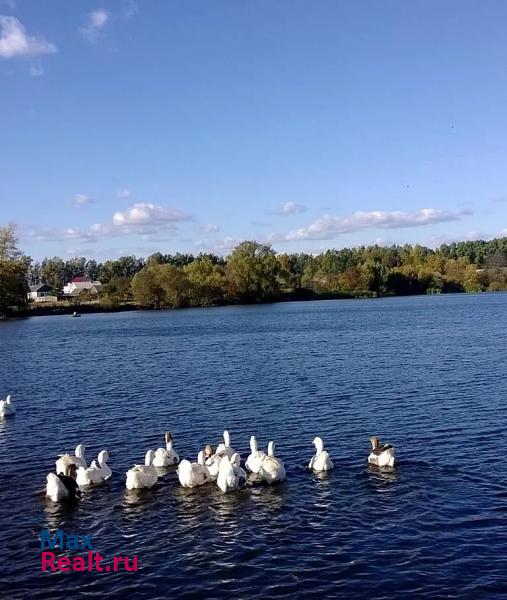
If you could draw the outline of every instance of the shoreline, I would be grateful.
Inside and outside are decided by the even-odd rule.
[[[156,309],[140,306],[132,302],[109,306],[101,303],[43,306],[37,305],[19,310],[7,315],[0,315],[0,321],[4,320],[42,316],[72,315],[75,311],[79,314],[113,313],[133,311],[160,310],[176,310],[192,308],[209,308],[227,306],[248,306],[292,302],[310,302],[332,300],[346,300],[394,298],[440,295],[455,295],[470,294],[470,292],[447,292],[440,294],[416,294],[394,295],[358,294],[358,295],[342,293],[318,293],[312,292],[307,294],[303,293],[289,293],[279,297],[258,301],[227,303],[227,302],[212,304],[208,306],[184,306],[173,308],[164,308]],[[474,292],[474,294],[489,294],[498,292],[488,291],[486,292]]]

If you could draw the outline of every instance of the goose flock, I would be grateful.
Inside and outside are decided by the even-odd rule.
[[[250,437],[250,452],[242,468],[240,454],[231,447],[229,431],[224,431],[222,440],[215,449],[209,443],[199,452],[195,462],[180,458],[173,446],[173,439],[170,431],[165,434],[165,448],[151,449],[146,452],[144,464],[137,464],[127,471],[125,485],[128,490],[150,489],[155,486],[164,469],[177,465],[177,474],[179,482],[183,488],[193,488],[208,484],[214,484],[224,493],[234,492],[242,488],[249,479],[271,485],[284,481],[286,477],[286,470],[283,461],[275,455],[275,443],[270,440],[266,452],[259,450],[255,435]],[[109,456],[107,450],[102,450],[89,467],[86,466],[85,447],[80,443],[76,448],[74,454],[62,454],[56,461],[56,472],[47,474],[46,495],[54,501],[58,502],[78,497],[81,490],[108,480],[113,475],[107,463]],[[381,445],[377,437],[373,436],[370,441],[372,448],[367,462],[379,468],[393,467],[395,463],[395,448],[391,445]],[[334,465],[321,437],[316,437],[313,441],[315,452],[308,464],[308,469],[317,472],[326,472],[332,470]]]
[[[226,430],[223,434],[223,440],[214,448],[209,443],[199,452],[195,462],[181,458],[173,446],[173,438],[170,432],[165,432],[165,447],[146,451],[144,464],[136,464],[126,472],[125,486],[129,490],[149,489],[156,485],[163,469],[177,465],[177,475],[182,488],[192,488],[213,482],[224,493],[237,491],[245,485],[248,479],[255,480],[271,485],[284,481],[286,477],[286,470],[283,461],[275,455],[275,442],[270,440],[266,452],[259,450],[256,436],[250,436],[250,452],[242,468],[240,454],[231,447],[230,433]],[[79,498],[81,490],[108,481],[113,474],[108,464],[109,455],[107,450],[102,450],[88,467],[85,455],[85,446],[78,443],[73,454],[61,454],[55,462],[55,471],[48,474],[46,478],[46,496],[55,502]],[[393,468],[396,462],[394,446],[381,444],[377,436],[370,437],[371,451],[368,457],[368,463],[379,468]],[[321,437],[315,437],[313,441],[315,452],[308,464],[308,469],[317,472],[326,472],[332,470],[334,465]],[[0,400],[0,417],[7,417],[16,413],[10,394],[5,400]]]

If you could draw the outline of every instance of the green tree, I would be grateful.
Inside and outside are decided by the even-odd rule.
[[[118,306],[124,303],[132,302],[133,297],[131,284],[132,282],[132,278],[115,278],[103,285],[101,293],[101,301],[108,306]]]
[[[138,273],[134,277],[131,284],[132,292],[135,303],[142,307],[158,309],[164,307],[164,292],[156,276],[156,270],[160,265],[153,263],[143,269]]]
[[[232,297],[245,301],[250,300],[258,301],[275,297],[279,291],[279,284],[277,276],[279,271],[279,266],[274,252],[270,245],[262,244],[252,241],[246,241],[237,245],[227,260],[226,275],[230,293]]]
[[[158,309],[167,307],[174,308],[183,306],[187,303],[189,294],[189,284],[184,272],[180,268],[167,264],[161,264],[153,263],[138,272],[134,277],[131,284],[134,301],[141,306],[145,307]]]
[[[65,283],[70,281],[76,277],[81,277],[85,275],[86,258],[82,257],[76,257],[65,261],[64,272]]]
[[[42,262],[40,270],[43,282],[52,287],[54,295],[60,292],[63,286],[68,282],[66,274],[65,262],[60,257],[54,257],[52,258],[45,258]]]
[[[31,260],[18,249],[14,226],[11,225],[0,229],[0,314],[8,314],[12,308],[18,308],[24,306],[27,301],[27,287],[26,280]]]
[[[389,269],[384,265],[380,259],[374,258],[373,260],[369,259],[363,266],[363,271],[367,279],[369,290],[379,295],[383,294],[386,290],[387,279],[389,274]]]
[[[220,302],[224,299],[226,290],[225,283],[225,276],[222,268],[218,265],[213,263],[209,257],[195,260],[182,268],[190,285],[190,301],[192,305],[203,306],[209,306]]]
[[[463,287],[466,292],[478,292],[482,290],[482,287],[478,276],[477,269],[475,265],[468,265],[465,269],[463,280]]]

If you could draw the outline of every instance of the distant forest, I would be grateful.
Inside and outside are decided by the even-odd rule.
[[[56,256],[36,263],[17,249],[13,227],[0,228],[0,312],[7,312],[9,307],[25,306],[27,285],[46,282],[57,294],[73,277],[84,276],[103,283],[100,298],[86,290],[77,298],[77,303],[96,302],[111,307],[129,303],[146,308],[172,308],[190,306],[207,306],[231,303],[251,303],[290,299],[304,299],[334,297],[363,297],[435,293],[492,291],[507,290],[507,237],[490,240],[467,241],[441,245],[436,250],[418,245],[368,246],[328,250],[317,255],[305,253],[276,253],[270,245],[249,241],[242,242],[225,258],[210,254],[163,254],[158,252],[146,258],[128,256],[101,262],[80,257],[64,260]]]

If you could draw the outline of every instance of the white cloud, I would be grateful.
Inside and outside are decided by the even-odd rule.
[[[119,190],[117,193],[117,197],[121,199],[128,199],[132,194],[131,190],[130,190],[126,188]]]
[[[108,13],[102,8],[89,12],[86,25],[80,28],[80,33],[91,43],[95,43],[98,39],[109,17]]]
[[[110,237],[117,237],[129,235],[140,235],[148,237],[177,230],[177,222],[190,221],[191,217],[178,210],[159,206],[149,203],[138,203],[123,212],[114,212],[111,223],[96,223],[86,228],[74,227],[69,227],[61,229],[34,228],[28,232],[28,237],[41,241],[77,240],[83,242],[96,242],[99,238]]]
[[[307,207],[301,204],[294,202],[290,201],[285,203],[281,206],[277,212],[277,214],[284,216],[288,216],[294,214],[305,212],[307,209]]]
[[[194,248],[202,252],[208,252],[219,255],[223,255],[227,254],[236,246],[242,241],[233,237],[227,236],[221,240],[211,243],[200,240],[194,242]]]
[[[7,59],[22,56],[37,56],[45,54],[49,54],[58,52],[56,46],[41,36],[28,34],[23,24],[15,17],[0,15],[0,57]]]
[[[206,233],[214,233],[219,231],[220,229],[220,227],[218,225],[210,223],[205,226],[204,231]]]
[[[166,208],[150,203],[136,203],[125,211],[118,211],[113,214],[113,225],[124,230],[136,230],[142,231],[164,228],[174,222],[189,220],[189,217],[178,209]]]
[[[279,213],[285,216],[305,212],[307,209],[307,207],[301,204],[295,202],[289,201],[282,205]]]
[[[463,216],[472,213],[464,210],[454,212],[431,208],[426,208],[411,213],[399,211],[388,212],[384,211],[374,211],[368,212],[358,211],[349,216],[337,217],[326,215],[318,219],[306,227],[294,230],[285,236],[272,235],[271,240],[276,241],[291,241],[317,239],[321,240],[332,239],[340,235],[367,229],[389,229],[415,227],[460,220]]]
[[[82,207],[87,205],[92,202],[91,198],[88,195],[79,193],[74,195],[73,200],[73,205],[76,207]]]

